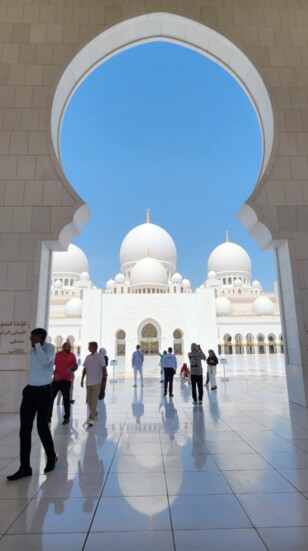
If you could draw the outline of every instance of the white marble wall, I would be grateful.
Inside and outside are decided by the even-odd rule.
[[[211,348],[217,349],[217,340],[216,317],[214,291],[206,289],[199,289],[196,293],[186,294],[177,294],[141,295],[137,294],[113,295],[105,294],[98,290],[84,290],[81,346],[83,351],[87,351],[87,343],[92,340],[98,341],[99,345],[106,348],[110,359],[115,358],[115,336],[118,330],[123,329],[126,334],[126,369],[131,370],[131,355],[140,340],[142,327],[147,323],[152,323],[157,329],[160,349],[164,350],[173,345],[173,332],[179,328],[183,334],[184,349],[183,353],[186,358],[192,342],[199,342],[204,350]]]
[[[238,74],[250,93],[260,117],[264,139],[263,174],[247,203],[249,216],[244,216],[247,229],[264,246],[278,246],[288,242],[292,293],[282,286],[282,311],[293,312],[297,327],[286,318],[285,336],[291,368],[288,372],[288,383],[293,400],[307,405],[307,375],[308,279],[307,275],[308,195],[307,175],[308,171],[308,5],[304,0],[295,2],[247,0],[122,0],[77,0],[37,1],[2,0],[0,7],[0,320],[27,320],[32,327],[46,318],[47,278],[39,268],[48,266],[47,256],[42,258],[42,242],[52,244],[53,249],[67,244],[81,227],[87,216],[77,220],[76,215],[83,203],[65,179],[57,156],[59,129],[56,120],[61,120],[63,94],[57,94],[52,118],[51,113],[52,102],[59,80],[67,91],[73,82],[60,80],[80,50],[85,71],[97,59],[89,57],[90,48],[82,49],[100,34],[108,29],[109,45],[105,52],[108,56],[124,43],[136,40],[145,40],[150,33],[198,48],[221,60],[229,70]],[[26,355],[9,357],[0,350],[0,369],[3,383],[0,390],[0,405],[2,412],[16,408],[27,365]],[[282,273],[286,272],[283,252],[279,251],[278,258]],[[106,43],[104,34],[99,41],[105,48]],[[130,22],[139,15],[143,20]],[[305,387],[304,397],[299,384]],[[124,26],[111,28],[126,21]],[[293,379],[302,383],[293,385]]]

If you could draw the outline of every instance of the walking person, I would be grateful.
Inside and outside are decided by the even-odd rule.
[[[37,427],[38,433],[46,454],[47,460],[44,472],[47,473],[53,470],[58,459],[54,449],[54,445],[50,430],[48,423],[52,398],[52,389],[51,385],[55,354],[55,349],[53,345],[46,342],[47,332],[44,328],[37,328],[31,331],[30,369],[29,373],[28,384],[23,390],[20,411],[20,466],[17,472],[6,477],[10,482],[24,477],[28,477],[32,475],[32,469],[30,464],[31,444],[31,437],[34,419],[37,417]]]
[[[84,380],[86,376],[87,402],[90,410],[87,422],[88,426],[93,426],[96,419],[98,418],[97,407],[98,398],[101,386],[102,377],[107,377],[107,372],[104,357],[97,352],[98,346],[97,342],[91,341],[88,346],[88,349],[90,353],[86,358],[83,365],[84,367],[81,380],[81,387],[84,387]]]
[[[55,368],[52,385],[52,401],[49,421],[51,421],[54,401],[59,391],[60,391],[63,397],[64,407],[64,414],[63,425],[69,424],[70,414],[70,392],[73,379],[73,374],[78,368],[76,356],[71,351],[71,345],[69,340],[62,345],[62,350],[56,353],[55,360]]]
[[[206,360],[206,357],[202,350],[200,346],[195,343],[191,343],[191,351],[188,355],[190,364],[191,379],[191,383],[193,403],[195,405],[198,403],[197,398],[197,387],[198,389],[198,396],[199,404],[202,405],[203,395],[203,375],[202,364],[201,360]]]
[[[173,348],[169,346],[167,354],[163,355],[162,364],[164,371],[164,395],[165,397],[169,386],[169,396],[173,398],[173,378],[176,372],[177,366],[177,361],[176,357],[173,353]]]
[[[216,377],[216,373],[217,369],[218,359],[215,353],[212,349],[208,349],[208,356],[207,360],[209,375],[211,389],[212,391],[217,390]]]
[[[139,372],[141,386],[143,387],[143,370],[144,352],[141,350],[140,345],[137,345],[135,350],[132,355],[132,367],[134,370],[134,387],[137,387],[137,373]]]

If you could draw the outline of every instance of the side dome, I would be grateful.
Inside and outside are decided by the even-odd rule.
[[[174,276],[172,276],[171,281],[174,283],[178,282],[181,283],[183,279],[181,274],[180,274],[176,272],[176,273],[172,275]]]
[[[115,286],[115,281],[113,279],[109,279],[106,283],[106,288],[109,289],[113,289]]]
[[[214,271],[209,271],[207,277],[209,280],[213,280],[216,279],[217,275],[216,277],[216,272]]]
[[[172,274],[176,271],[176,248],[173,240],[169,234],[161,227],[151,223],[147,222],[132,229],[126,236],[121,244],[120,253],[120,258],[121,272],[123,273],[130,269],[139,261],[145,258],[149,254],[158,261]]]
[[[83,272],[89,273],[89,267],[87,258],[84,252],[78,247],[76,245],[70,244],[67,251],[53,252],[52,273],[73,274],[78,274],[78,276]]]
[[[233,307],[231,302],[228,298],[224,297],[219,297],[215,299],[216,309],[216,313],[222,315],[227,315],[232,314],[233,310]]]
[[[167,272],[161,263],[155,259],[150,257],[148,257],[141,260],[132,268],[131,273],[130,280],[130,284],[132,288],[141,287],[148,287],[153,286],[166,289],[168,284],[168,276]]]
[[[234,282],[234,287],[242,287],[242,280],[240,278],[236,278]]]
[[[65,306],[65,312],[68,317],[77,316],[79,316],[78,317],[82,315],[82,300],[79,298],[73,298],[69,300]]]
[[[54,284],[54,288],[57,289],[62,289],[63,285],[62,281],[57,279]]]
[[[189,289],[191,288],[191,284],[190,280],[189,280],[186,278],[184,278],[182,282],[183,288]]]
[[[80,280],[85,281],[89,281],[90,279],[89,273],[87,272],[82,272],[80,275]]]
[[[225,242],[214,249],[210,255],[208,261],[208,272],[214,271],[218,275],[229,273],[245,273],[250,275],[251,271],[251,264],[250,257],[244,249],[235,243]]]
[[[261,284],[258,280],[254,280],[252,283],[252,287],[256,289],[257,289],[261,288]]]
[[[122,283],[124,284],[126,280],[124,275],[121,273],[119,273],[115,276],[114,281],[117,283]]]
[[[272,301],[267,297],[265,296],[259,296],[253,303],[253,312],[258,315],[263,315],[267,314],[268,315],[273,313],[274,309],[274,305]]]

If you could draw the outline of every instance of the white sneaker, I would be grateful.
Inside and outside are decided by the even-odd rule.
[[[94,421],[92,419],[88,419],[87,422],[87,423],[89,426],[93,426],[94,425]]]

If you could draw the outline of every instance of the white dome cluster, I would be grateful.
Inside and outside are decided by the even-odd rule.
[[[180,273],[176,272],[176,248],[173,240],[169,234],[161,227],[151,223],[148,211],[146,223],[140,225],[132,229],[124,238],[120,250],[120,256],[121,272],[116,275],[113,280],[108,280],[106,284],[106,294],[119,293],[138,293],[142,292],[161,293],[167,292],[174,293],[187,293],[191,292],[191,285],[189,280],[183,278]]]

